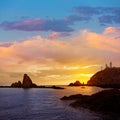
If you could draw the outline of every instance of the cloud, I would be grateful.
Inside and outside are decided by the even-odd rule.
[[[5,43],[0,43],[0,47],[8,47],[14,44],[10,42],[3,42]]]
[[[116,39],[116,36],[120,35],[118,34],[120,33],[116,33],[115,30],[119,30],[118,31],[120,30],[117,28],[113,28],[109,27],[105,29],[103,33],[104,34],[99,34],[92,32],[86,31],[85,33],[85,37],[87,38],[85,38],[89,45],[90,46],[98,49],[112,52],[119,53],[120,53],[120,46],[119,41],[120,43],[120,38]]]
[[[104,31],[103,33],[106,35],[108,34],[111,35],[109,34],[116,35],[116,34],[119,35],[120,33],[120,27],[107,27]]]
[[[98,18],[98,19],[100,23],[109,24],[117,23],[118,25],[120,22],[120,18],[117,14],[116,16],[110,15],[103,15]]]
[[[101,54],[99,50],[106,50],[112,52],[120,52],[119,47],[120,49],[119,41],[120,41],[119,37],[117,40],[114,38],[118,36],[120,32],[120,28],[110,27],[109,27],[105,29],[102,34],[94,33],[96,32],[91,32],[87,30],[82,30],[78,36],[71,38],[71,40],[60,40],[55,38],[60,35],[62,35],[56,32],[52,32],[47,38],[43,38],[40,36],[36,36],[32,38],[23,41],[7,43],[1,42],[0,45],[0,57],[3,58],[13,59],[16,58],[20,60],[31,61],[33,60],[38,61],[49,61],[51,60],[59,62],[77,60],[91,59],[94,57],[92,56],[99,56],[99,52]],[[91,57],[90,51],[91,53],[93,52],[94,53]],[[112,33],[112,37],[111,35]],[[95,50],[96,48],[96,52]]]
[[[38,18],[32,18],[34,19],[29,19],[18,21],[8,22],[10,21],[4,21],[4,22],[0,24],[0,27],[6,30],[13,30],[28,31],[49,31],[64,32],[69,32],[73,31],[73,27],[72,29],[69,25],[71,23],[64,21],[66,20],[58,19],[59,20],[55,19],[46,20]]]
[[[77,7],[73,7],[73,11],[77,12],[79,15],[88,16],[98,15],[105,14],[110,14],[119,15],[120,13],[120,7],[96,7],[82,6],[75,6]]]
[[[48,35],[48,39],[56,39],[59,35],[59,33],[57,32],[52,32],[52,33]]]
[[[58,19],[53,19],[55,18],[50,19],[34,18],[30,19],[30,18],[23,19],[18,21],[5,21],[0,24],[0,28],[4,29],[5,30],[11,30],[28,31],[47,31],[64,32],[71,32],[75,31],[74,27],[74,23],[77,22],[87,22],[91,21],[91,23],[93,19],[97,19],[99,24],[102,25],[115,24],[119,24],[120,22],[120,7],[98,7],[80,6],[75,6],[77,7],[73,7],[73,13],[72,11],[71,15],[65,16],[64,18]]]
[[[2,75],[3,73],[2,81],[0,78],[0,83],[2,84],[4,80],[8,79],[9,77],[9,82],[19,80],[19,76],[23,74],[23,73],[27,73],[31,75],[33,80],[38,84],[44,84],[48,82],[50,84],[54,83],[59,84],[57,83],[67,84],[70,82],[80,78],[86,81],[88,80],[90,76],[87,76],[87,74],[91,75],[95,72],[99,70],[101,65],[102,64],[106,62],[111,61],[116,62],[114,63],[119,64],[120,54],[120,38],[116,39],[115,37],[119,35],[119,32],[116,34],[119,29],[119,28],[112,27],[108,27],[100,34],[86,30],[84,30],[80,31],[79,35],[70,39],[71,40],[63,40],[55,39],[54,36],[58,35],[58,33],[53,33],[53,38],[52,40],[48,38],[43,38],[40,36],[36,36],[29,39],[23,40],[25,41],[7,43],[1,42],[0,51],[0,71]]]
[[[78,14],[82,16],[82,15],[85,16],[89,16],[98,15],[102,13],[102,11],[101,7],[96,7],[82,6],[75,6],[77,7],[73,7],[73,11],[77,12]]]
[[[83,17],[89,17],[89,19],[91,19],[95,16],[97,16],[97,18],[100,24],[111,24],[115,23],[119,24],[120,22],[120,7],[95,7],[81,6],[76,6],[78,7],[74,7],[73,10],[78,13],[79,17],[85,16]]]
[[[48,36],[47,38],[50,39],[55,39],[59,37],[63,37],[62,38],[72,35],[68,33],[63,33],[55,32],[51,32]]]
[[[88,21],[92,18],[88,16],[82,16],[78,15],[74,14],[76,15],[71,15],[66,18],[67,20],[65,21],[70,21],[72,23],[79,21],[89,22]]]

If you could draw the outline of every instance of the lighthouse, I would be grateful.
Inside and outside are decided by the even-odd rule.
[[[112,68],[112,62],[110,62],[110,68]]]

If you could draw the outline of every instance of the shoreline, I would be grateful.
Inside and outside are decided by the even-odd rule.
[[[50,86],[39,86],[27,88],[20,87],[16,87],[6,86],[0,86],[0,88],[20,88],[25,89],[38,88],[45,88],[58,89],[65,89],[65,88],[54,85]]]
[[[107,88],[113,88],[120,89],[120,86],[118,85],[84,85],[76,86],[62,85],[39,85],[41,86],[31,87],[29,88],[62,88],[65,89],[64,86],[67,87],[90,87],[88,86],[93,87]],[[24,88],[22,87],[18,87],[4,86],[0,86],[0,88]],[[61,86],[62,86],[63,87],[61,87]]]
[[[94,94],[90,95],[77,94],[68,96],[65,96],[61,98],[60,99],[65,102],[66,101],[70,101],[72,100],[72,102],[68,105],[74,108],[81,108],[81,107],[94,111],[94,112],[102,114],[111,116],[111,117],[115,116],[119,118],[120,118],[120,110],[119,112],[120,104],[120,90],[118,89],[111,89],[107,90],[103,90]]]

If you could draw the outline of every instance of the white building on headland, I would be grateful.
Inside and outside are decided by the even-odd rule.
[[[106,68],[112,68],[112,62],[110,62],[108,66],[108,64],[106,64]]]

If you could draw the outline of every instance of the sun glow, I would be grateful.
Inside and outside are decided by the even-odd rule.
[[[102,60],[103,61],[107,60],[106,54],[111,52],[111,61],[114,57],[114,59],[118,60],[118,56],[117,54],[119,51],[119,46],[118,41],[119,37],[113,44],[113,39],[114,38],[110,39],[109,38],[111,37],[107,35],[103,33],[103,34],[94,33],[89,31],[84,32],[84,30],[83,29],[78,36],[74,37],[67,41],[58,39],[54,39],[44,38],[40,36],[36,36],[29,39],[27,39],[23,41],[9,42],[11,43],[1,42],[0,45],[0,63],[1,69],[0,67],[1,74],[5,74],[5,76],[0,78],[4,81],[0,81],[0,84],[3,84],[3,82],[9,84],[12,82],[16,81],[16,79],[20,80],[22,75],[26,73],[31,76],[32,80],[37,84],[39,85],[52,84],[68,84],[71,82],[75,82],[73,81],[78,80],[82,83],[87,83],[87,82],[93,74],[101,69]],[[104,45],[100,44],[104,42],[106,41],[105,47],[101,47]],[[107,51],[106,50],[108,51],[103,54],[103,51]],[[95,35],[97,37],[91,37]],[[105,38],[103,39],[101,41],[101,38]],[[9,81],[7,81],[8,79],[9,77]],[[108,38],[109,42],[108,44]]]

